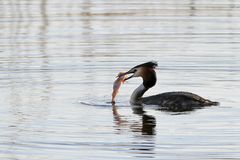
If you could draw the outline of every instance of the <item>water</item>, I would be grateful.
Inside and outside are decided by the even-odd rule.
[[[86,0],[73,1],[41,0],[31,1],[23,0],[19,1],[15,0],[10,1],[2,0],[0,4],[0,107],[0,158],[6,160],[40,160],[44,159],[55,160],[80,159],[88,160],[125,159],[161,159],[172,160],[199,159],[203,160],[224,159],[240,159],[240,127],[239,123],[240,69],[240,2],[233,0],[209,1],[184,0],[180,1],[176,0],[164,1],[152,0],[146,1],[142,0],[122,1],[118,0],[108,1],[98,0],[94,1]],[[118,72],[127,70],[136,65],[151,60],[156,60],[160,64],[157,70],[158,80],[157,85],[145,94],[150,95],[162,92],[181,90],[193,92],[212,100],[221,102],[220,106],[196,110],[191,112],[175,113],[159,111],[152,107],[145,107],[143,113],[138,109],[132,109],[128,102],[131,92],[141,83],[141,79],[132,79],[122,87],[115,107],[109,104],[113,81]]]

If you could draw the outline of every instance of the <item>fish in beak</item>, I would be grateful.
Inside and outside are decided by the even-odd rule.
[[[132,78],[133,76],[134,78],[134,75],[137,70],[138,69],[131,68],[133,69],[131,69],[128,71],[124,73],[122,73],[116,77],[120,77],[124,76],[127,78],[124,78],[124,82],[125,81]],[[125,76],[128,75],[131,74],[133,74],[129,76]]]

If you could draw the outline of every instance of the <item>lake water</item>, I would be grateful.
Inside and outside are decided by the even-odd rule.
[[[0,5],[0,118],[0,159],[5,160],[70,160],[113,160],[123,159],[132,160],[160,159],[169,160],[177,160],[196,159],[207,160],[240,159],[240,31],[240,2],[235,0],[210,1],[206,0],[167,0],[163,1],[157,0],[115,0],[111,1],[103,0],[80,0],[76,1],[62,0],[30,0],[1,0]],[[108,103],[111,99],[112,84],[118,72],[127,70],[136,65],[153,59],[160,64],[157,70],[158,84],[145,94],[150,95],[170,91],[187,91],[196,93],[202,96],[221,103],[220,106],[209,107],[189,112],[175,113],[159,111],[152,107],[145,107],[143,112],[133,109],[129,103],[129,98],[133,90],[141,83],[141,79],[135,78],[123,85],[120,92],[115,107]]]

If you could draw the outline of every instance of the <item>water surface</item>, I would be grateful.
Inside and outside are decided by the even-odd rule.
[[[199,159],[203,160],[224,159],[240,159],[240,127],[239,122],[240,90],[240,2],[232,0],[213,1],[179,0],[162,1],[154,0],[146,1],[142,0],[122,1],[118,0],[108,1],[98,0],[94,1],[88,0],[71,1],[41,0],[32,1],[22,0],[3,1],[0,4],[0,85],[1,89],[0,98],[0,158],[6,160],[40,160],[44,159],[55,160],[80,159],[94,160],[119,159],[161,159],[172,160]],[[125,71],[137,64],[155,59],[160,64],[157,70],[158,80],[157,85],[146,93],[146,95],[156,94],[161,92],[182,90],[196,93],[202,96],[221,103],[219,107],[208,107],[204,109],[181,113],[162,112],[152,107],[145,107],[142,111],[138,109],[132,109],[128,102],[132,91],[141,83],[141,79],[132,79],[122,87],[115,106],[109,104],[113,81],[118,72]]]

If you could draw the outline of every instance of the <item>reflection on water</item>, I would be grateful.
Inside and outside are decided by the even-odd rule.
[[[0,113],[1,117],[0,126],[0,159],[31,159],[35,160],[44,159],[58,160],[65,159],[125,159],[197,159],[240,159],[239,150],[239,103],[240,39],[239,2],[234,0],[214,1],[178,0],[164,1],[152,0],[148,1],[134,0],[127,2],[119,0],[109,1],[93,1],[89,0],[71,1],[42,0],[30,1],[12,1],[0,1],[1,32],[0,41]],[[202,109],[193,112],[171,113],[159,111],[152,108],[131,109],[128,102],[131,93],[142,80],[136,79],[123,85],[117,100],[117,106],[106,105],[110,100],[112,85],[116,74],[138,64],[150,60],[156,60],[159,64],[157,85],[146,93],[146,96],[168,91],[182,90],[196,93],[210,99],[221,102],[221,106]],[[91,103],[84,104],[77,101]]]
[[[114,105],[113,104],[112,108],[114,119],[118,133],[119,134],[121,134],[121,130],[125,131],[128,130],[132,132],[136,137],[137,141],[132,142],[132,148],[129,149],[139,158],[154,158],[153,154],[154,154],[155,143],[154,140],[154,135],[156,134],[155,130],[156,124],[156,120],[154,116],[148,115],[142,110],[144,108],[132,108],[134,113],[140,116],[141,121],[132,121],[123,116],[118,113],[118,107]],[[143,135],[148,135],[147,137],[145,136],[140,136],[137,134],[135,135],[134,133],[140,133]]]
[[[145,114],[142,110],[142,108],[131,108],[135,111],[132,113],[134,113],[140,116],[142,121],[141,122],[137,121],[138,122],[132,122],[132,123],[127,120],[122,116],[118,113],[117,106],[113,105],[113,113],[116,125],[119,128],[116,130],[121,130],[121,126],[123,126],[125,129],[127,125],[131,131],[134,132],[139,132],[143,135],[155,135],[155,133],[156,119],[152,116]]]

